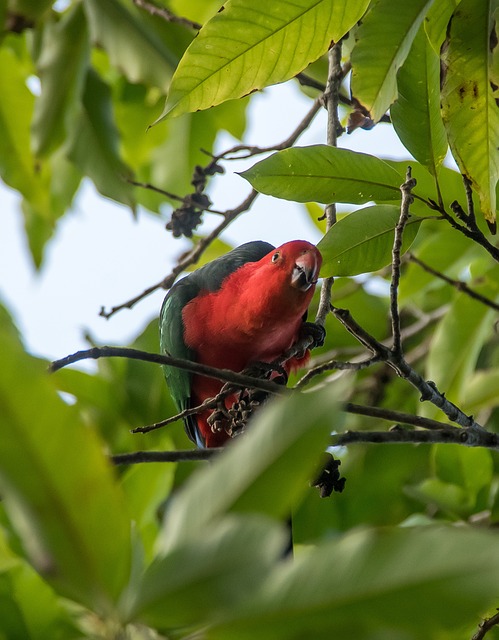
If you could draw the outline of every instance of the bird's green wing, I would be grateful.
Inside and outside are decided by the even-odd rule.
[[[214,292],[220,289],[225,279],[245,263],[258,261],[275,248],[271,244],[260,241],[246,243],[195,271],[178,282],[171,288],[164,300],[160,316],[160,344],[162,353],[175,357],[197,361],[197,355],[185,342],[182,312],[185,306],[200,293]],[[169,366],[163,366],[164,374],[171,394],[180,412],[190,407],[191,397],[191,374],[187,371]],[[185,419],[185,426],[188,437],[199,446],[203,446],[199,436],[195,416],[191,416]]]
[[[185,277],[171,289],[164,300],[160,316],[160,345],[162,353],[179,358],[194,360],[196,355],[186,344],[184,340],[184,327],[182,317],[182,311],[186,304],[200,292],[198,286]],[[168,366],[163,366],[165,378],[172,397],[179,411],[190,407],[191,385],[191,373],[185,370]],[[195,442],[195,423],[190,425],[190,421],[185,421],[186,429],[190,438]]]

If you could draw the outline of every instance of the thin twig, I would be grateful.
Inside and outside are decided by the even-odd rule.
[[[126,464],[134,464],[150,462],[171,462],[188,461],[209,460],[222,450],[218,448],[205,448],[203,449],[182,450],[170,451],[137,451],[129,453],[116,454],[111,457],[112,462],[117,465]]]
[[[76,352],[61,359],[53,361],[49,367],[51,373],[55,372],[68,365],[87,359],[97,359],[105,357],[120,357],[171,366],[197,374],[231,383],[242,388],[253,388],[279,395],[290,391],[286,388],[269,380],[265,380],[226,369],[219,369],[195,362],[166,355],[152,353],[130,348],[106,346],[102,346]]]
[[[341,57],[342,47],[341,41],[332,46],[328,53],[328,77],[326,89],[324,96],[325,105],[327,110],[327,144],[336,148],[337,142],[338,133],[342,131],[338,113],[339,95],[343,74],[341,66]],[[323,279],[320,295],[320,299],[316,319],[316,323],[324,326],[330,307],[331,293],[334,280],[333,276]],[[324,216],[326,219],[326,234],[336,222],[336,203],[331,203],[326,206]]]
[[[186,18],[177,16],[164,7],[159,7],[145,0],[133,0],[134,4],[138,7],[146,11],[151,15],[160,17],[167,22],[176,23],[198,31],[202,28],[201,24]]]
[[[479,625],[478,631],[474,634],[471,640],[482,640],[488,632],[495,626],[499,625],[499,611],[495,615],[489,618],[484,619]]]
[[[464,412],[441,393],[433,382],[426,380],[405,361],[401,354],[397,354],[378,341],[356,322],[348,310],[331,307],[335,316],[354,337],[369,350],[394,369],[398,376],[406,380],[420,392],[421,401],[429,401],[440,409],[450,420],[467,429],[468,445],[473,446],[473,436],[478,441],[482,442],[484,437],[488,432],[470,416],[467,416]]]
[[[380,419],[396,423],[400,423],[430,430],[440,430],[444,429],[457,432],[462,433],[462,429],[453,426],[445,423],[408,413],[378,407],[359,405],[351,403],[347,403],[342,409],[348,413]]]
[[[212,156],[214,162],[246,159],[254,156],[270,152],[283,150],[293,146],[303,132],[308,128],[315,117],[322,107],[322,97],[314,99],[313,105],[289,137],[279,143],[265,147],[254,146],[241,144],[233,146],[217,155]],[[242,156],[241,152],[245,152]]]
[[[119,311],[126,308],[130,309],[137,303],[152,293],[159,289],[167,289],[171,287],[179,275],[188,267],[196,263],[207,248],[234,219],[241,213],[249,209],[259,194],[254,188],[247,197],[238,207],[226,211],[223,215],[224,217],[221,223],[210,233],[205,237],[200,239],[192,249],[179,260],[177,264],[172,270],[169,275],[159,282],[149,287],[139,294],[126,302],[116,306],[107,311],[102,306],[99,315],[107,319]]]
[[[388,431],[348,431],[342,434],[333,435],[331,441],[331,446],[343,446],[358,443],[387,444],[397,443],[432,444],[442,443],[467,444],[466,439],[466,431],[462,429],[444,429],[431,431],[425,430],[410,430],[399,427],[395,427]],[[488,448],[495,449],[499,446],[499,440],[495,437],[496,443],[479,444],[473,446],[483,446]],[[497,434],[489,434],[494,436]]]
[[[392,252],[392,273],[390,287],[390,308],[392,328],[393,344],[392,349],[395,355],[402,355],[401,333],[400,320],[398,302],[398,291],[400,279],[401,254],[403,238],[403,233],[410,214],[410,206],[413,202],[412,190],[416,185],[416,181],[412,176],[412,172],[411,167],[407,167],[406,180],[401,186],[402,199],[400,216],[397,224],[395,228],[394,240]]]
[[[331,446],[344,446],[359,443],[384,444],[402,443],[423,444],[434,444],[438,443],[455,444],[486,448],[494,450],[499,450],[499,434],[484,431],[479,441],[474,437],[469,437],[470,429],[457,429],[445,426],[441,429],[431,430],[411,430],[395,427],[388,431],[348,431],[344,433],[332,435],[330,443]],[[173,462],[211,459],[223,450],[219,448],[202,449],[171,451],[139,451],[114,455],[110,458],[116,464],[132,464],[154,462]],[[486,625],[486,632],[499,622],[499,617],[494,617],[481,623]],[[472,640],[479,640],[484,637],[485,633],[481,635],[475,635]]]
[[[446,282],[458,290],[464,293],[470,297],[494,309],[499,311],[499,304],[482,295],[469,287],[465,282],[450,278],[444,274],[434,269],[426,263],[422,261],[413,254],[408,252],[407,256],[410,261],[415,263],[427,272],[440,279]]]
[[[130,309],[143,299],[159,289],[167,289],[171,287],[179,275],[188,267],[196,263],[204,251],[239,214],[249,209],[259,194],[253,189],[245,200],[238,206],[225,212],[211,211],[223,215],[223,221],[207,236],[199,240],[193,248],[177,264],[172,270],[170,274],[159,282],[147,288],[142,292],[124,303],[115,306],[108,310],[102,306],[99,315],[107,319],[123,309]],[[229,157],[235,153],[242,150],[248,153],[240,158],[250,157],[262,153],[284,149],[293,145],[299,137],[309,126],[322,105],[321,99],[317,98],[314,102],[312,107],[295,129],[290,136],[280,143],[269,147],[250,147],[246,145],[238,145],[227,150],[216,156],[212,156],[211,166],[222,160],[238,159],[239,156]],[[154,187],[154,191],[162,192],[160,188]],[[175,195],[175,199],[184,199]],[[168,192],[168,197],[174,196]]]

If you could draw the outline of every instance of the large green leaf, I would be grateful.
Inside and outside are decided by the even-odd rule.
[[[439,58],[432,49],[421,25],[406,61],[397,74],[398,94],[397,100],[392,106],[390,111],[393,125],[402,142],[414,157],[435,176],[446,155],[447,149],[447,139],[440,113],[440,69]]]
[[[103,453],[103,445],[90,430],[83,425],[75,407],[69,407],[59,398],[53,381],[48,378],[44,363],[26,355],[18,342],[12,339],[11,332],[0,331],[0,340],[3,365],[0,369],[0,401],[2,408],[2,428],[0,432],[0,484],[7,511],[37,570],[62,593],[102,612],[110,610],[128,580],[130,559],[130,523],[125,507],[123,496],[112,476],[112,470]]]
[[[461,0],[439,0],[432,4],[426,16],[424,23],[425,30],[429,40],[436,54],[440,57],[440,48],[446,36],[447,26],[454,10]]]
[[[414,0],[405,4],[402,11],[399,0],[378,0],[366,15],[356,35],[357,43],[352,53],[352,78],[351,82],[352,94],[366,107],[374,121],[379,120],[397,97],[396,77],[397,71],[404,61],[408,54],[415,36],[432,1],[433,0]]]
[[[168,40],[162,37],[143,13],[131,3],[120,0],[107,0],[103,3],[99,0],[84,0],[84,6],[88,16],[91,36],[93,40],[107,51],[111,61],[132,83],[148,83],[167,91],[172,72],[178,61],[178,57],[171,49]]]
[[[323,145],[314,145],[306,147],[297,147],[278,152],[259,162],[240,174],[246,179],[260,192],[284,199],[302,202],[315,201],[324,203],[343,202],[362,204],[372,200],[400,200],[400,186],[404,180],[401,174],[378,158],[370,155]]]
[[[256,416],[244,437],[231,444],[209,468],[197,473],[174,499],[164,522],[164,535],[160,547],[166,551],[198,535],[199,531],[210,527],[210,522],[215,521],[228,511],[256,512],[276,516],[285,516],[303,493],[319,462],[320,456],[329,439],[330,430],[337,429],[341,418],[336,410],[337,398],[342,396],[338,383],[333,391],[314,393],[296,394],[289,398],[274,401]]]
[[[473,529],[435,528],[400,529],[389,532],[357,531],[318,547],[296,558],[294,563],[284,564],[270,575],[267,584],[253,597],[249,597],[245,607],[233,611],[231,620],[222,620],[206,630],[204,635],[211,640],[252,640],[256,637],[266,640],[297,638],[313,638],[319,640],[334,638],[354,638],[361,640],[376,638],[404,638],[408,640],[437,640],[443,637],[457,637],[452,634],[465,624],[475,626],[486,607],[496,604],[499,585],[499,542],[494,534]]]
[[[32,127],[32,144],[34,152],[37,156],[45,156],[62,143],[78,110],[83,91],[89,59],[89,46],[86,20],[81,3],[70,8],[59,22],[48,22],[43,31],[41,52],[37,61],[37,68],[41,83],[41,94],[35,102]]]
[[[266,0],[228,0],[221,11],[214,16],[201,30],[188,49],[175,72],[164,111],[158,121],[169,115],[174,116],[186,112],[209,108],[226,100],[241,97],[253,91],[291,78],[327,51],[332,41],[338,41],[357,21],[363,14],[368,4],[368,0],[296,0],[292,2],[270,3]]]
[[[394,238],[394,230],[400,216],[400,208],[393,205],[375,205],[351,213],[336,223],[321,240],[317,246],[323,257],[322,276],[350,276],[377,270],[391,263]],[[406,251],[412,243],[418,231],[421,219],[411,218],[404,231],[402,251]]]
[[[496,185],[499,178],[499,115],[494,88],[490,46],[493,41],[497,42],[497,27],[494,16],[499,9],[499,0],[463,0],[455,11],[449,24],[448,37],[443,46],[442,116],[446,127],[452,153],[462,173],[468,177],[479,196],[483,214],[490,223],[494,224],[496,212]]]
[[[134,208],[133,189],[126,179],[130,175],[130,171],[119,156],[119,134],[114,123],[112,112],[111,96],[109,88],[94,71],[90,70],[87,74],[82,105],[74,127],[66,142],[65,149],[68,157],[84,174],[89,176],[102,194]]]
[[[225,516],[222,521],[212,522],[205,528],[196,530],[185,542],[179,540],[175,548],[165,555],[160,555],[148,568],[131,596],[128,606],[128,614],[131,619],[138,619],[163,631],[178,627],[189,627],[229,612],[233,608],[247,599],[249,594],[256,592],[282,554],[286,536],[282,526],[260,516]]]

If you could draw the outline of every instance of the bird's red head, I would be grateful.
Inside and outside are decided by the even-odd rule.
[[[269,254],[270,260],[276,267],[285,270],[290,276],[290,284],[294,288],[304,292],[314,287],[317,282],[322,262],[322,257],[318,249],[312,244],[306,241],[298,240],[285,243]]]

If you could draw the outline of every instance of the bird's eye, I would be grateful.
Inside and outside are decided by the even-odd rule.
[[[274,253],[271,259],[271,260],[274,264],[279,258],[281,253],[277,252],[275,253]]]

